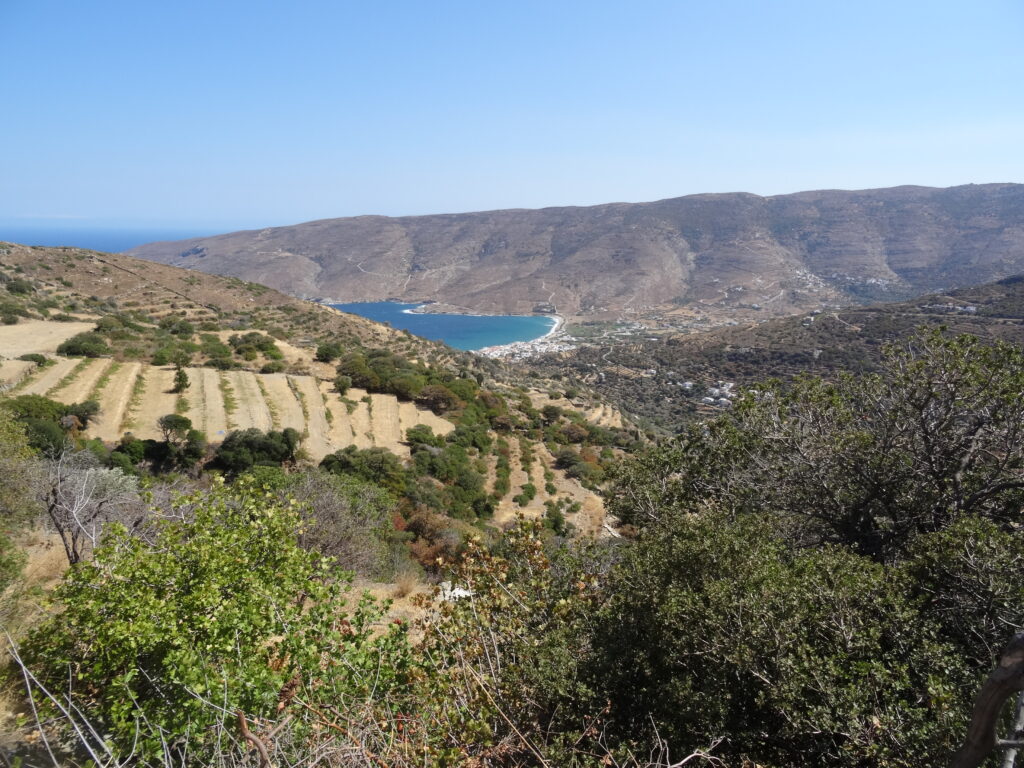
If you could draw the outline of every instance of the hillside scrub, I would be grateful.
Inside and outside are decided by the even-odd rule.
[[[336,703],[355,702],[364,707],[397,698],[410,683],[411,659],[404,628],[394,625],[382,633],[371,630],[380,610],[366,598],[347,608],[348,577],[320,556],[299,548],[294,532],[300,523],[293,507],[274,503],[248,484],[229,489],[221,486],[177,502],[190,507],[189,520],[172,517],[159,523],[155,541],[150,545],[114,526],[92,560],[73,568],[55,596],[62,611],[25,640],[20,657],[32,672],[45,716],[71,712],[61,724],[119,764],[131,754],[144,765],[166,760],[177,764],[212,765],[235,740],[238,711],[256,723],[288,713],[299,720],[294,733],[314,742],[317,730],[309,713],[330,712]],[[105,733],[103,741],[82,737],[82,733]]]
[[[762,387],[718,419],[621,466],[608,495],[636,535],[598,542],[563,540],[565,504],[550,503],[545,520],[519,524],[501,536],[440,514],[485,494],[476,459],[495,447],[485,427],[462,424],[444,439],[419,426],[407,433],[413,456],[407,467],[388,451],[350,449],[328,457],[316,475],[257,466],[235,484],[190,495],[187,514],[162,516],[144,541],[113,524],[94,558],[75,565],[56,596],[62,612],[29,637],[21,657],[47,690],[68,697],[122,756],[137,742],[149,758],[208,765],[241,755],[236,709],[282,765],[322,750],[347,764],[329,738],[343,729],[357,741],[356,765],[652,766],[679,765],[786,768],[907,768],[944,764],[962,736],[975,688],[1010,633],[1023,629],[1024,579],[1015,434],[1024,426],[1024,413],[1010,392],[1019,391],[1024,352],[928,334],[909,349],[890,350],[886,369],[875,376],[829,384],[806,380],[789,389]],[[439,591],[416,626],[378,624],[379,609],[344,606],[346,577],[321,556],[328,551],[371,574],[404,546],[421,564],[432,563],[466,596],[452,600]],[[597,447],[564,448],[563,463],[592,462]],[[157,738],[160,727],[183,737],[166,745]]]
[[[770,510],[784,528],[803,545],[838,543],[880,561],[900,560],[918,535],[939,530],[964,517],[982,517],[1004,526],[1018,523],[1024,503],[1024,399],[1024,353],[1008,344],[985,345],[968,335],[949,340],[938,331],[918,336],[908,348],[887,351],[883,372],[859,377],[845,376],[832,383],[810,378],[799,379],[788,389],[774,384],[746,394],[729,413],[705,426],[694,427],[678,440],[621,467],[618,490],[611,497],[611,510],[626,522],[643,525],[671,511],[713,501],[735,515]]]

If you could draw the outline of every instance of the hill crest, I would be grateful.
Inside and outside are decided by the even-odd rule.
[[[1024,184],[985,184],[942,189],[912,186],[857,191],[823,190],[763,197],[747,193],[700,194],[651,202],[403,217],[359,216],[146,245],[128,251],[141,258],[259,282],[296,296],[326,298],[340,301],[397,299],[412,301],[431,299],[483,312],[520,313],[550,307],[568,316],[600,316],[668,312],[683,306],[712,315],[733,317],[783,315],[824,306],[897,299],[995,280],[1024,271]]]

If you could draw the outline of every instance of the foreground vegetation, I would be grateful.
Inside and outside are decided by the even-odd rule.
[[[40,516],[64,536],[72,565],[48,608],[17,639],[7,686],[29,690],[22,717],[28,732],[55,764],[142,765],[529,765],[904,766],[943,764],[962,738],[973,693],[1009,635],[1022,629],[1024,545],[1020,536],[1024,456],[1024,355],[1016,348],[932,333],[887,354],[879,374],[758,387],[714,421],[617,464],[608,497],[626,537],[596,541],[564,539],[539,523],[523,523],[498,538],[477,527],[433,555],[441,586],[411,621],[387,619],[388,604],[352,593],[352,575],[409,557],[410,541],[393,518],[412,487],[435,460],[458,474],[460,454],[478,438],[468,424],[453,442],[420,431],[409,470],[353,451],[317,472],[254,464],[221,480],[176,481],[186,493],[177,496],[163,478],[133,477],[81,451],[39,458],[28,444],[18,410],[2,409],[5,612],[11,627],[24,612],[18,529]],[[266,449],[289,451],[283,434]]]

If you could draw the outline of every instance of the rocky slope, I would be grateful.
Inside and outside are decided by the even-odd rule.
[[[528,312],[547,304],[564,314],[580,315],[669,309],[687,305],[710,312],[786,314],[831,303],[895,299],[994,280],[1024,271],[1024,184],[989,184],[940,189],[909,186],[867,191],[820,191],[770,197],[741,193],[695,195],[656,202],[393,218],[370,216],[315,221],[297,225],[140,246],[129,253],[146,259],[259,282],[297,296],[343,300],[432,299],[487,312]]]

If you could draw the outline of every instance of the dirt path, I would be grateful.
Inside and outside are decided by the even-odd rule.
[[[148,366],[143,373],[145,388],[137,407],[133,408],[128,418],[132,426],[130,431],[139,439],[163,439],[157,421],[163,416],[174,413],[178,395],[170,392],[174,384],[175,369],[169,366],[165,367]]]
[[[306,430],[308,434],[303,445],[305,450],[313,460],[319,462],[325,455],[345,446],[332,447],[330,436],[332,425],[328,423],[325,411],[325,402],[318,385],[317,380],[309,376],[293,376],[292,380],[294,387],[303,395],[308,412],[308,418],[306,422]]]
[[[346,395],[347,399],[356,401],[356,407],[350,415],[350,421],[353,433],[353,443],[359,448],[368,448],[374,446],[374,436],[372,432],[371,417],[367,403],[362,400],[367,394],[363,389],[351,388]]]
[[[98,381],[114,361],[100,358],[90,361],[88,366],[78,373],[76,379],[63,388],[54,392],[49,396],[53,399],[66,404],[85,402]]]
[[[89,435],[107,442],[118,441],[122,435],[121,426],[131,395],[134,383],[142,367],[139,362],[126,362],[113,374],[103,390],[101,400],[101,411],[93,426],[88,431]]]
[[[210,368],[187,368],[186,372],[190,381],[190,386],[185,394],[190,406],[186,415],[192,422],[194,427],[204,432],[209,442],[222,442],[227,433],[227,420],[220,388],[218,371]]]
[[[37,365],[31,361],[11,360],[5,360],[0,363],[0,390],[14,386],[30,373]]]
[[[385,448],[398,455],[405,456],[409,454],[408,447],[402,444],[404,437],[401,431],[399,415],[399,404],[397,399],[394,395],[370,394],[372,404],[371,409],[371,419],[374,441],[377,446]]]
[[[76,334],[92,330],[95,326],[95,322],[60,322],[31,320],[8,326],[0,326],[0,356],[14,358],[27,353],[54,353],[60,344]]]
[[[17,394],[28,394],[45,395],[59,383],[61,379],[73,370],[81,360],[77,358],[66,358],[60,357],[55,359],[56,363],[34,374],[25,385],[18,389]]]
[[[259,388],[255,374],[243,371],[231,371],[226,373],[226,377],[234,391],[234,397],[236,401],[236,410],[230,415],[229,420],[236,429],[256,428],[265,431],[273,430],[273,424],[270,412]]]
[[[326,409],[330,409],[332,417],[328,434],[328,440],[332,448],[332,452],[353,444],[354,438],[351,421],[346,404],[342,402],[340,396],[332,390],[333,385],[326,381],[320,381],[319,387]]]
[[[289,383],[289,377],[282,373],[259,375],[258,380],[264,387],[269,407],[275,423],[275,429],[280,430],[291,428],[301,433],[305,431],[306,424],[301,404],[297,398]]]

